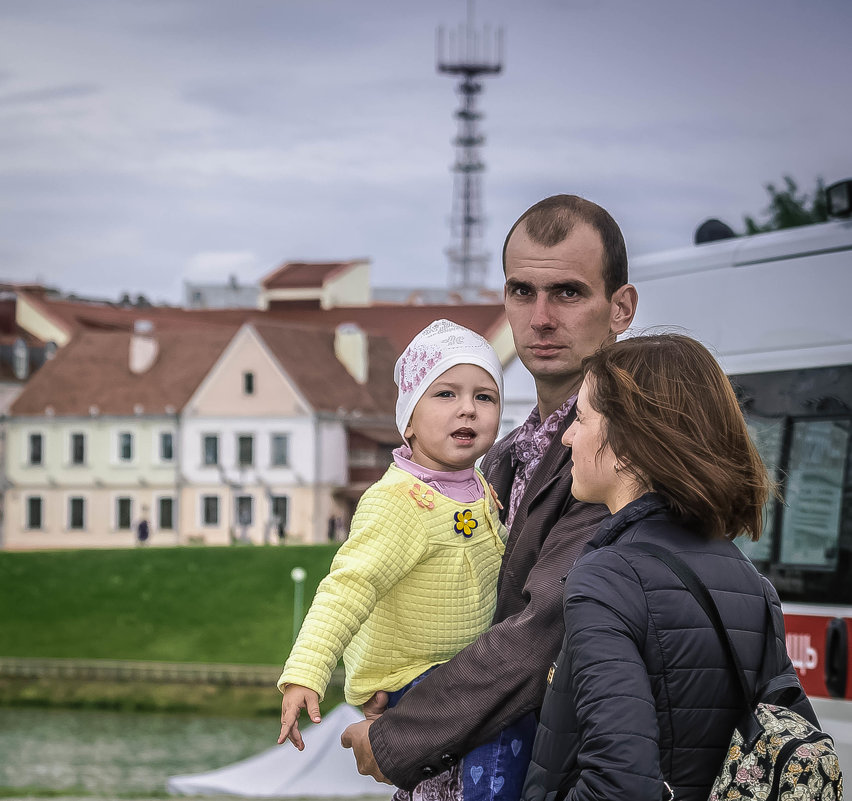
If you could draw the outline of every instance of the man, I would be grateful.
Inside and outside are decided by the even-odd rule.
[[[505,308],[519,358],[534,377],[538,404],[526,422],[494,446],[485,459],[482,468],[501,500],[509,536],[499,578],[497,606],[492,626],[473,643],[410,689],[394,708],[377,717],[377,705],[364,707],[369,719],[349,727],[342,736],[343,745],[354,749],[360,771],[407,790],[457,764],[470,749],[495,737],[508,724],[541,707],[548,669],[558,652],[563,634],[561,581],[607,512],[606,507],[578,502],[571,495],[571,452],[561,444],[561,437],[574,417],[574,402],[582,379],[581,360],[628,328],[635,312],[638,293],[627,281],[627,254],[618,225],[603,208],[576,196],[560,195],[545,199],[527,210],[512,227],[504,243]]]

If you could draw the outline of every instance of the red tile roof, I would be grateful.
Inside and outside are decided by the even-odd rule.
[[[146,319],[153,321],[157,330],[186,330],[201,323],[234,327],[249,321],[262,321],[322,327],[332,330],[341,323],[353,322],[369,333],[388,338],[398,355],[418,332],[437,319],[446,318],[465,326],[490,339],[506,320],[502,303],[459,305],[375,305],[355,307],[338,307],[330,309],[292,308],[285,302],[274,302],[269,310],[238,309],[189,310],[176,307],[151,307],[146,309],[117,307],[106,304],[27,297],[52,318],[72,331],[82,329],[131,331],[135,320]]]
[[[152,320],[158,330],[181,328],[199,323],[231,326],[238,325],[250,316],[258,313],[258,309],[231,309],[189,310],[179,307],[153,306],[145,308],[116,306],[105,303],[96,303],[38,297],[26,293],[25,298],[45,314],[71,332],[78,329],[125,331],[132,330],[134,322],[141,319]]]
[[[506,319],[503,304],[477,304],[473,305],[395,306],[339,307],[326,310],[273,308],[268,314],[286,322],[318,325],[333,328],[342,323],[353,322],[369,333],[385,337],[392,343],[395,352],[398,356],[418,332],[437,319],[445,318],[470,328],[488,339],[492,338]]]
[[[286,262],[261,280],[261,286],[265,289],[308,288],[321,288],[328,279],[362,261],[346,261],[344,262]]]
[[[125,331],[81,331],[33,376],[11,408],[11,415],[44,415],[48,406],[56,416],[88,416],[93,405],[101,415],[131,416],[140,407],[145,415],[165,414],[167,410],[180,411],[212,368],[237,331],[238,326],[195,326],[155,331],[160,350],[153,366],[140,376],[129,370],[130,333]],[[396,357],[393,347],[384,337],[369,337],[368,381],[359,385],[334,354],[334,332],[322,327],[296,326],[260,319],[252,325],[310,404],[319,411],[355,413],[360,417],[392,420],[396,398],[396,388],[393,382],[393,367]]]
[[[130,333],[123,331],[81,331],[32,377],[11,408],[11,415],[43,415],[49,405],[58,416],[87,416],[94,405],[102,415],[132,416],[140,405],[146,415],[165,414],[168,406],[176,411],[181,409],[207,374],[237,330],[236,326],[197,326],[191,329],[156,331],[159,353],[152,367],[140,376],[129,370]]]
[[[296,326],[254,319],[252,325],[314,409],[329,412],[356,412],[363,416],[393,416],[396,402],[396,387],[393,380],[393,369],[396,358],[394,348],[386,338],[373,336],[368,337],[368,378],[364,384],[359,384],[336,357],[334,349],[334,331],[323,327]]]

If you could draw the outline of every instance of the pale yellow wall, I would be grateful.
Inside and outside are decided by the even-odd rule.
[[[176,531],[160,531],[157,526],[156,502],[160,495],[175,497],[174,490],[164,491],[148,488],[58,488],[37,487],[9,489],[5,495],[6,512],[4,522],[5,547],[11,550],[57,548],[112,548],[133,547],[136,543],[135,525],[142,515],[144,506],[148,507],[147,517],[150,524],[149,544],[159,546],[174,545],[177,541]],[[68,528],[68,506],[71,495],[85,497],[85,530],[72,530]],[[117,496],[129,497],[133,500],[131,530],[117,530],[114,526],[116,512],[115,508]],[[43,518],[41,530],[26,529],[26,499],[32,494],[42,497]]]
[[[267,488],[260,486],[246,486],[237,491],[217,483],[183,488],[181,493],[180,512],[180,544],[195,542],[210,545],[226,545],[230,543],[230,530],[233,525],[237,538],[241,532],[241,527],[234,519],[235,499],[237,495],[252,495],[254,499],[254,523],[246,529],[251,542],[256,545],[264,543],[264,533],[268,518]],[[333,508],[330,490],[322,488],[319,498],[320,526],[315,534],[313,525],[314,491],[308,487],[270,487],[272,495],[286,495],[289,499],[289,519],[286,531],[288,543],[326,542],[327,517]],[[201,498],[206,495],[218,495],[220,499],[219,508],[219,523],[216,527],[201,524]],[[277,531],[271,526],[268,537],[271,544],[277,544]]]
[[[504,368],[516,357],[517,353],[515,348],[513,336],[508,321],[503,321],[496,333],[492,337],[490,342],[498,356]]]
[[[28,417],[14,417],[9,419],[7,426],[6,475],[13,485],[34,486],[54,483],[63,486],[89,486],[100,483],[106,486],[173,486],[176,477],[178,454],[178,435],[175,421],[169,418],[105,417],[90,418]],[[30,432],[43,433],[43,463],[40,467],[26,464],[27,439]],[[70,464],[70,437],[73,432],[84,433],[86,441],[86,465]],[[131,432],[134,443],[134,460],[129,463],[120,463],[117,457],[117,434],[122,431]],[[157,455],[158,444],[157,437],[160,431],[172,432],[175,457],[172,462],[159,462]]]
[[[311,300],[320,301],[322,296],[322,288],[318,287],[308,287],[306,288],[295,287],[291,288],[281,288],[262,291],[259,300],[259,307],[265,311],[271,302],[280,301]]]
[[[323,288],[321,303],[322,308],[327,309],[336,307],[359,306],[369,305],[371,299],[369,262],[359,262],[338,275],[328,280]]]
[[[16,324],[34,336],[46,342],[53,341],[60,347],[64,346],[70,340],[70,335],[66,329],[49,318],[24,297],[17,295],[16,300]]]
[[[188,412],[194,416],[254,417],[273,416],[277,417],[300,416],[310,413],[293,387],[287,380],[257,336],[250,328],[242,328],[189,403]],[[254,373],[255,391],[251,396],[243,394],[243,374],[246,370]]]

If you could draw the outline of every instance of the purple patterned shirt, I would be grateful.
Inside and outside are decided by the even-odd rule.
[[[530,479],[550,444],[555,433],[576,402],[577,395],[573,395],[560,407],[553,412],[542,422],[538,406],[534,407],[528,418],[522,425],[510,448],[515,469],[506,522],[507,529],[511,529],[513,521]]]

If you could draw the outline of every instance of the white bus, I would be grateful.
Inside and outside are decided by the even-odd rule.
[[[784,603],[788,650],[825,729],[835,737],[843,766],[852,773],[852,219],[838,219],[826,223],[727,240],[631,259],[631,280],[639,289],[639,306],[632,330],[670,328],[694,335],[713,351],[733,382],[760,453],[779,485],[784,500],[769,504],[763,534],[757,543],[740,543],[759,569],[773,581]],[[830,187],[834,212],[849,217],[852,181]]]

